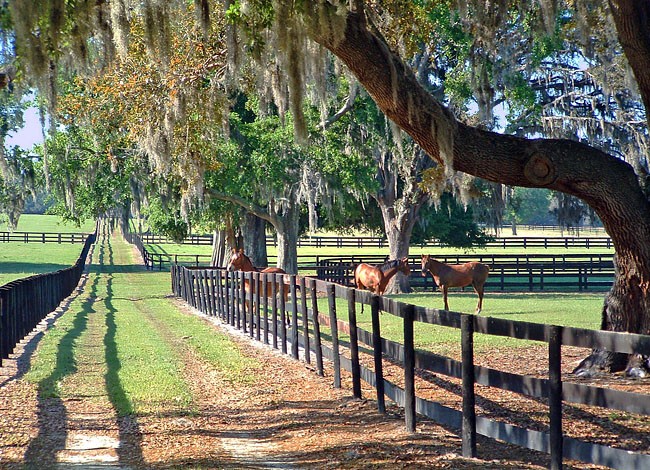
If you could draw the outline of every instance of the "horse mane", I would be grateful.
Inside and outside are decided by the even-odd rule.
[[[385,261],[382,265],[378,266],[381,271],[384,272],[392,268],[398,267],[400,265],[401,261],[400,259],[395,259],[397,260],[389,260]]]

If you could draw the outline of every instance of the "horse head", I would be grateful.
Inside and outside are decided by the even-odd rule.
[[[408,257],[404,257],[399,260],[400,262],[400,270],[404,275],[409,276],[410,274],[410,270],[409,261]]]
[[[242,270],[245,264],[248,259],[244,253],[242,249],[233,248],[230,259],[226,267],[228,271]]]
[[[427,277],[426,276],[429,271],[428,264],[429,263],[430,255],[422,255],[421,258],[421,273],[423,277]]]

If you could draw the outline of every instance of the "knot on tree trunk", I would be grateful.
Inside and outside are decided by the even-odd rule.
[[[526,163],[524,167],[524,175],[533,184],[541,186],[547,186],[553,183],[557,178],[557,171],[556,167],[548,157],[540,154],[533,154]]]

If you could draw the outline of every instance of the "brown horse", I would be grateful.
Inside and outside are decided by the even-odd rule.
[[[354,284],[359,289],[366,289],[378,295],[382,295],[385,291],[390,280],[397,272],[401,272],[408,276],[410,272],[407,256],[398,260],[392,260],[385,263],[381,266],[375,266],[365,263],[360,263],[356,268],[354,274]]]
[[[233,248],[231,256],[226,268],[229,271],[233,271],[238,270],[246,272],[256,272],[274,274],[287,274],[283,269],[274,267],[268,267],[261,270],[253,265],[249,257],[245,255],[242,249]],[[267,283],[267,298],[272,296],[272,281]],[[283,294],[286,301],[290,287],[286,284],[283,284]],[[247,278],[245,281],[245,289],[248,293],[250,288]],[[260,281],[258,288],[261,292],[262,285],[262,281]]]
[[[447,297],[449,287],[464,287],[471,284],[478,295],[478,303],[476,309],[476,314],[480,313],[482,309],[482,303],[484,292],[484,286],[489,274],[489,266],[479,262],[470,262],[459,265],[448,265],[440,262],[430,257],[430,255],[422,255],[422,276],[426,276],[429,271],[434,280],[443,293],[445,310],[449,310]]]

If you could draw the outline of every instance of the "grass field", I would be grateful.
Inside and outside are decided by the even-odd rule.
[[[600,313],[603,301],[603,293],[508,293],[486,292],[482,315],[539,323],[555,324],[598,329],[600,322]],[[81,245],[35,244],[23,244],[13,243],[0,245],[0,285],[15,279],[39,272],[53,271],[71,265],[77,257],[81,249]],[[443,352],[456,347],[459,341],[458,330],[419,324],[416,330],[416,344],[420,347]],[[299,247],[300,256],[349,255],[361,256],[368,255],[386,255],[388,250],[344,248],[325,248]],[[473,313],[478,299],[469,287],[464,293],[453,289],[449,295],[450,308],[455,311]],[[402,301],[428,307],[443,308],[441,292],[419,292],[413,294],[393,296]],[[206,246],[165,244],[151,246],[152,251],[160,253],[210,254],[211,247]],[[388,338],[401,342],[401,321],[386,314],[382,316],[383,333]],[[527,342],[494,337],[486,338],[476,335],[476,348],[500,346],[522,346]],[[58,227],[55,220],[39,219],[34,216],[25,218],[25,227],[44,226]],[[474,253],[521,253],[522,249],[508,250],[492,248],[474,251]],[[364,314],[358,313],[361,327],[371,329],[369,311],[367,307]],[[465,253],[461,250],[436,248],[436,253]],[[338,310],[345,318],[347,305],[344,301],[339,301]],[[163,284],[167,281],[169,273],[149,273],[164,280]],[[426,249],[413,248],[412,255],[432,252]],[[585,253],[585,249],[568,249],[559,252],[574,253]],[[537,252],[544,253],[550,250],[525,250],[529,253]],[[275,255],[275,249],[271,246],[268,254]],[[321,305],[321,309],[326,309],[326,302]]]
[[[0,243],[0,285],[35,274],[54,271],[72,266],[79,256],[83,247],[82,243],[30,243],[11,242],[7,243]],[[21,217],[16,231],[58,233],[89,233],[94,231],[94,221],[87,222],[81,228],[68,224],[63,224],[58,217],[45,215],[36,215],[26,214]]]
[[[105,241],[95,245],[92,265],[82,293],[75,299],[44,337],[25,379],[38,384],[40,397],[64,397],[81,393],[93,400],[109,399],[114,410],[120,415],[137,414],[141,415],[176,412],[180,414],[192,413],[195,409],[191,392],[183,378],[182,351],[190,349],[218,370],[227,371],[231,380],[245,382],[254,378],[257,365],[243,357],[226,335],[217,332],[198,317],[182,315],[167,296],[169,289],[169,273],[147,272],[134,263],[131,247],[122,240]],[[101,369],[89,371],[98,360],[98,348],[102,349]],[[106,390],[106,394],[97,393],[98,382]]]
[[[71,223],[65,223],[60,217],[51,215],[23,214],[20,218],[16,231],[25,232],[65,233],[89,233],[94,231],[95,227],[95,220],[90,220],[86,221],[79,227]],[[5,223],[4,226],[0,227],[0,231],[9,231]]]
[[[483,310],[480,315],[518,321],[593,329],[599,329],[601,311],[604,297],[602,293],[534,293],[491,293],[487,292],[484,301]],[[416,323],[415,332],[415,346],[442,354],[448,354],[453,351],[459,352],[460,338],[460,330],[452,328]],[[525,347],[532,342],[508,338],[476,334],[474,339],[476,350],[480,351],[496,347]],[[441,292],[440,293],[390,295],[386,297],[420,306],[432,308],[444,308]],[[450,292],[449,297],[450,310],[465,313],[473,313],[476,307],[477,297],[474,293]],[[382,336],[398,342],[403,342],[403,326],[400,318],[384,313],[381,317]],[[372,332],[370,309],[365,305],[363,314],[360,305],[357,305],[357,319],[360,327]],[[347,320],[347,300],[337,298],[337,314],[342,319]],[[327,299],[319,299],[319,310],[323,313],[327,312]]]

